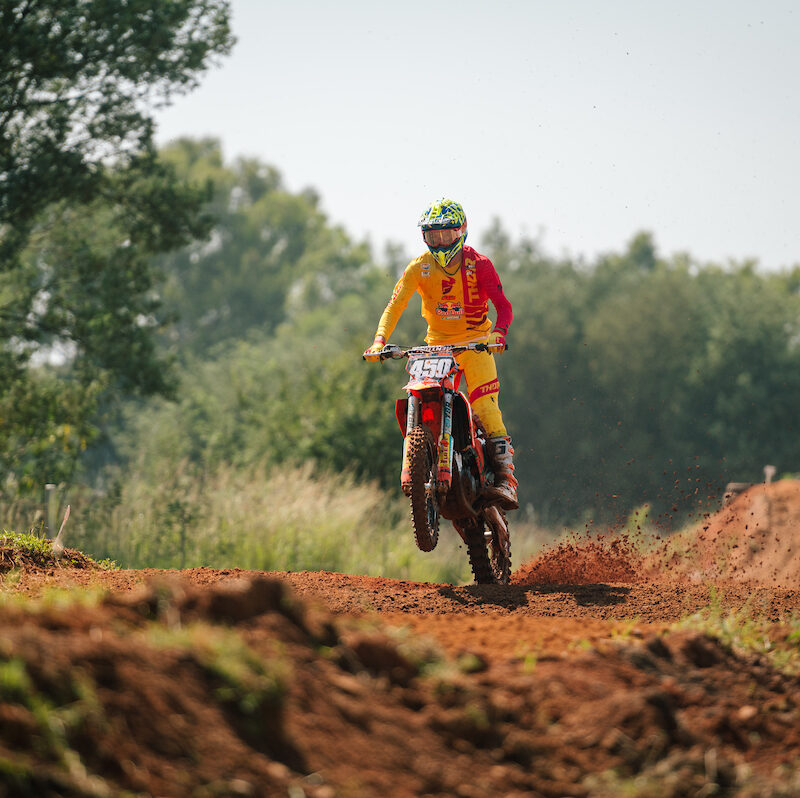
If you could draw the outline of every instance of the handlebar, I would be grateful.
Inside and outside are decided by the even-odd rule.
[[[451,352],[455,354],[459,354],[464,351],[491,351],[486,343],[480,342],[469,342],[471,343],[457,344],[425,345],[410,347],[402,347],[395,345],[388,344],[378,353],[377,353],[381,362],[388,359],[401,359],[415,353],[424,353]],[[362,359],[366,360],[366,352],[362,355]]]

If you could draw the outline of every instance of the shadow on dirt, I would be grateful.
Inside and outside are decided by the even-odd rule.
[[[603,584],[584,585],[497,585],[443,586],[437,590],[439,594],[465,607],[484,607],[494,605],[501,609],[513,610],[528,606],[530,594],[540,596],[550,594],[571,594],[578,606],[608,606],[620,604],[626,601],[631,588],[625,586]]]

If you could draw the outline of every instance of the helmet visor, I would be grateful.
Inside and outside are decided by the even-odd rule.
[[[463,232],[460,226],[455,228],[451,228],[424,230],[422,232],[423,238],[426,244],[433,247],[438,247],[449,246],[458,240]]]

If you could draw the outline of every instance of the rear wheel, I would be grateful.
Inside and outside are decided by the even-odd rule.
[[[508,552],[504,552],[498,547],[496,549],[493,542],[491,549],[491,554],[490,558],[491,562],[492,570],[496,583],[504,585],[509,584],[511,568],[510,546]]]
[[[463,536],[467,546],[470,563],[476,584],[494,584],[496,581],[489,558],[486,539],[484,535],[485,526],[482,519],[463,527]]]
[[[511,569],[511,551],[510,538],[507,520],[504,511],[497,507],[486,509],[488,527],[493,531],[489,543],[489,554],[493,576],[498,584],[508,585],[510,579]]]
[[[504,528],[500,529],[494,518],[487,526],[481,518],[462,528],[462,535],[467,545],[469,558],[476,584],[495,584],[508,585],[511,571],[510,543],[508,539],[508,530],[502,517]],[[484,533],[487,529],[491,532],[489,537]]]
[[[408,434],[407,453],[411,483],[410,492],[412,523],[417,547],[423,551],[432,551],[438,543],[439,510],[436,480],[437,468],[436,446],[431,432],[427,427],[417,426]]]

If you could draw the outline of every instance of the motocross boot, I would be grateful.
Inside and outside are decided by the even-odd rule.
[[[489,439],[489,460],[494,470],[495,476],[495,484],[486,489],[485,495],[504,510],[514,510],[519,508],[517,497],[517,489],[518,483],[514,475],[513,450],[510,437],[506,436],[497,436]]]

